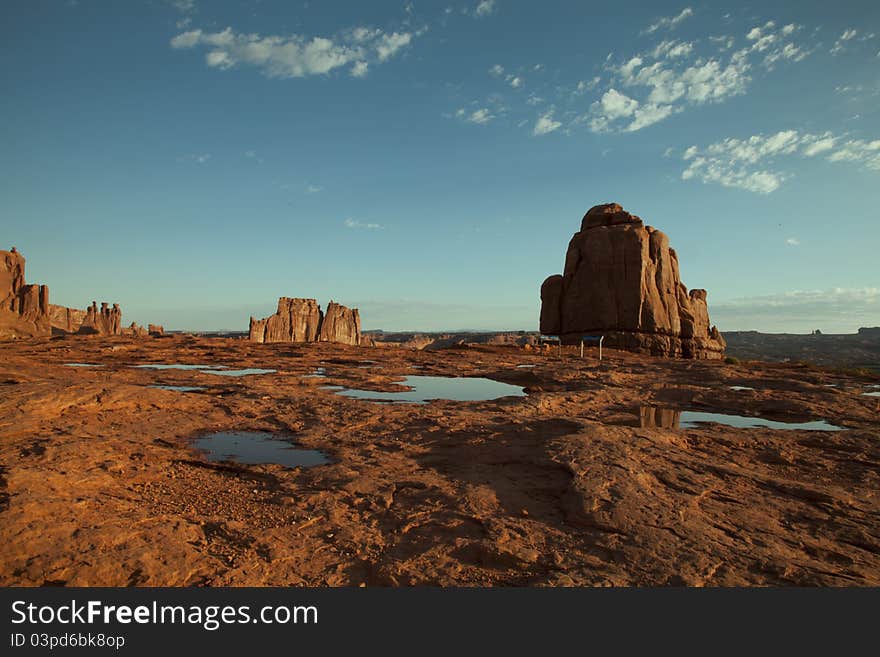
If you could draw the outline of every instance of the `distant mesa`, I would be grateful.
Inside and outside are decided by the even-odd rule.
[[[710,326],[705,289],[688,290],[680,281],[678,258],[664,233],[643,223],[640,218],[625,211],[619,204],[611,203],[592,207],[582,219],[581,228],[572,238],[568,247],[563,274],[548,277],[541,286],[540,330],[542,334],[560,336],[565,344],[576,344],[583,335],[605,335],[605,346],[662,356],[702,359],[717,359],[723,356],[725,342],[715,326]]]
[[[278,308],[275,314],[263,319],[250,318],[249,334],[248,339],[253,342],[263,343],[282,342],[333,342],[354,345],[361,345],[361,333],[359,312],[331,301],[328,305],[326,316],[315,299],[280,297],[278,303]]]
[[[120,335],[147,336],[147,331],[133,323],[127,328],[122,327],[122,312],[118,304],[101,303],[100,308],[95,300],[88,308],[82,310],[49,303],[49,290],[47,285],[28,285],[25,281],[25,259],[13,246],[10,251],[0,251],[0,339],[31,337],[70,334],[107,336]]]

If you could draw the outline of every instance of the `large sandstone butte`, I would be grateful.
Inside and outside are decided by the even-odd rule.
[[[540,330],[543,334],[559,336],[565,344],[577,343],[583,335],[604,335],[607,346],[656,355],[703,359],[721,358],[726,344],[715,326],[710,326],[706,301],[706,291],[701,289],[689,290],[681,283],[677,256],[664,233],[643,223],[640,218],[627,212],[617,203],[592,207],[583,218],[580,231],[574,235],[569,244],[563,274],[548,277],[541,286]]]
[[[44,336],[51,334],[51,326],[49,316],[48,287],[44,285],[28,285],[25,281],[25,258],[13,248],[9,251],[0,251],[0,337],[21,337]]]
[[[249,340],[253,342],[265,343],[274,342],[335,342],[354,345],[361,344],[360,317],[357,309],[350,309],[331,301],[325,315],[315,299],[279,297],[278,308],[275,314],[260,320],[250,317]]]

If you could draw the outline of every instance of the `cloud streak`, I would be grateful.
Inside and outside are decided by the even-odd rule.
[[[269,78],[297,78],[327,74],[340,67],[351,66],[350,73],[353,77],[365,77],[371,64],[380,64],[388,61],[406,48],[419,33],[405,32],[390,32],[364,27],[351,28],[335,38],[309,37],[296,34],[281,36],[240,33],[228,27],[220,32],[208,32],[198,29],[180,33],[171,39],[170,45],[175,50],[205,49],[205,62],[209,67],[224,70],[247,66],[256,68]]]
[[[682,180],[699,180],[705,183],[713,183],[732,188],[737,188],[759,194],[768,194],[776,190],[791,176],[774,166],[777,161],[785,157],[811,158],[821,155],[831,163],[846,162],[855,163],[869,170],[880,171],[880,140],[869,141],[836,136],[829,132],[820,135],[801,133],[796,130],[784,130],[771,135],[755,135],[744,139],[727,138],[701,149],[691,145],[682,156],[688,165],[681,175]]]

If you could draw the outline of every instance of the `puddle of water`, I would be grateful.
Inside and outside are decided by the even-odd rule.
[[[736,428],[751,428],[760,427],[773,429],[792,430],[837,431],[846,429],[821,420],[802,422],[780,422],[756,417],[696,411],[679,411],[671,409],[651,407],[642,407],[640,411],[639,426],[679,429],[689,429],[698,428],[705,423],[715,423],[722,424]]]
[[[257,464],[272,463],[290,467],[311,467],[331,462],[321,451],[295,447],[290,441],[290,436],[277,435],[266,432],[218,432],[198,438],[193,444],[198,449],[206,453],[207,459],[212,462],[229,461],[246,464]]]
[[[153,364],[149,364],[137,365],[133,367],[144,369],[169,370],[211,370],[226,369],[226,366],[218,365],[217,366],[200,364],[161,364],[155,363]]]
[[[533,368],[536,366],[533,364],[521,364],[516,366],[518,368]]]
[[[323,367],[317,367],[313,373],[307,375],[303,375],[302,378],[326,378],[326,369]]]
[[[230,369],[218,370],[201,370],[201,373],[218,375],[222,376],[237,377],[251,375],[267,374],[276,372],[278,370],[272,369],[250,368],[246,368],[244,369],[234,370]]]
[[[733,385],[728,387],[730,388],[730,389],[735,391],[739,391],[748,390],[754,391],[755,389],[754,387],[746,386]]]
[[[878,397],[880,397],[880,391],[875,391],[877,392],[870,392],[862,393],[863,396]]]
[[[382,392],[353,389],[342,389],[337,394],[370,401],[379,401],[421,403],[434,399],[440,399],[454,401],[485,401],[507,396],[526,396],[524,390],[520,387],[484,378],[466,377],[406,376],[404,381],[397,384],[410,387],[410,390],[399,392]]]
[[[100,364],[86,363],[65,363],[66,366],[75,367],[102,367],[102,365]]]
[[[186,386],[164,385],[152,385],[148,387],[172,391],[183,392],[191,392],[205,390],[205,388],[200,386]]]

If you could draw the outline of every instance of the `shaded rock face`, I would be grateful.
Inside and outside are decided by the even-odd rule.
[[[592,207],[583,218],[580,231],[574,235],[569,244],[563,274],[547,277],[541,288],[540,331],[545,334],[560,336],[565,343],[577,343],[582,335],[604,334],[607,346],[658,355],[709,359],[722,357],[725,344],[719,332],[709,321],[705,290],[697,289],[689,291],[680,281],[678,259],[665,234],[643,223],[640,218],[627,212],[617,203]]]
[[[63,332],[64,333],[76,333],[82,325],[86,318],[87,311],[67,307],[54,304],[50,304],[49,309],[49,315],[53,333]]]
[[[294,298],[280,297],[276,314],[263,319],[250,318],[249,340],[255,342],[306,342],[325,341],[356,345],[360,344],[360,322],[358,310],[345,307],[331,301],[328,307],[328,312],[326,318],[315,299]]]
[[[51,326],[49,318],[49,291],[46,285],[28,285],[25,281],[25,258],[13,248],[9,251],[0,251],[0,337],[21,337],[44,336],[51,334]]]

